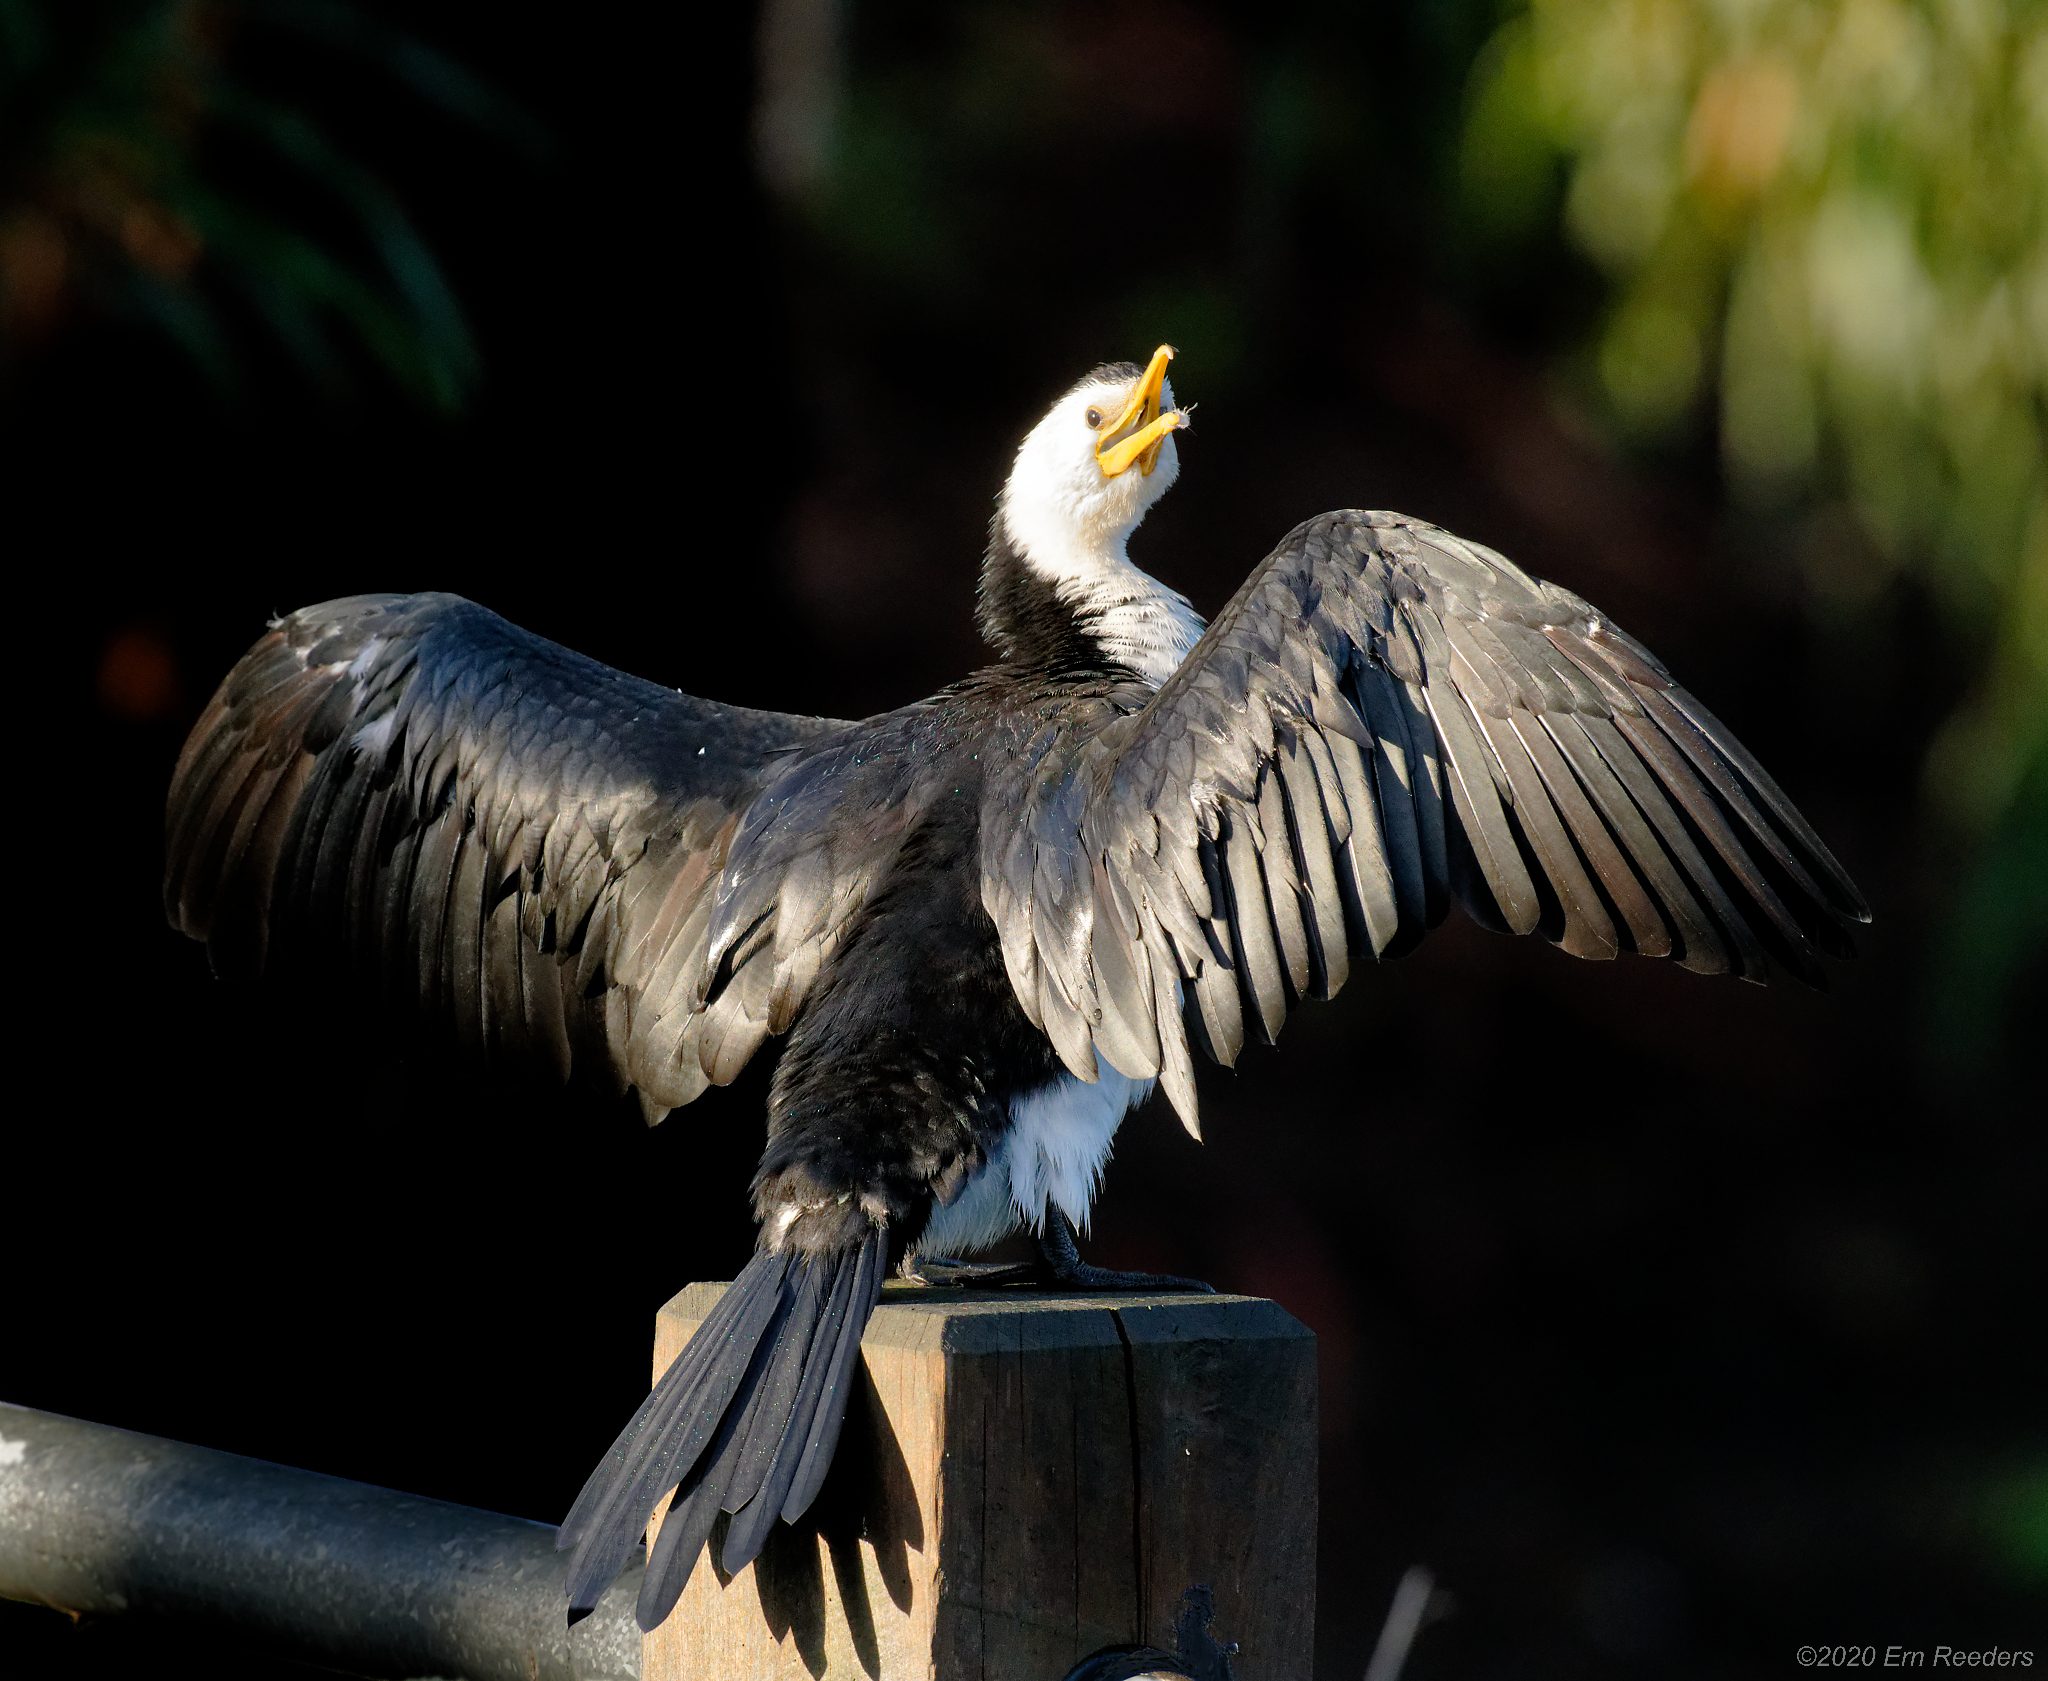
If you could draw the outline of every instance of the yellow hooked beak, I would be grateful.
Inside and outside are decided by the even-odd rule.
[[[1117,477],[1137,461],[1143,475],[1151,476],[1166,437],[1186,421],[1182,410],[1160,411],[1160,399],[1168,363],[1176,353],[1169,344],[1157,348],[1124,409],[1100,428],[1096,457],[1104,477]]]

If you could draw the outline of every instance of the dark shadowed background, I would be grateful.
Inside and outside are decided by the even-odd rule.
[[[765,1069],[646,1132],[630,1104],[463,1069],[365,1016],[221,987],[159,909],[161,797],[184,729],[269,613],[357,590],[448,588],[613,664],[723,700],[852,716],[915,699],[974,663],[973,576],[992,496],[1024,425],[1083,368],[1172,341],[1198,426],[1134,556],[1212,612],[1288,526],[1333,505],[1392,506],[1445,523],[1588,595],[1649,645],[1753,746],[1859,879],[1878,920],[1828,994],[1710,981],[1641,960],[1594,966],[1455,924],[1204,1084],[1205,1148],[1155,1103],[1121,1135],[1090,1254],[1276,1297],[1322,1341],[1321,1677],[1357,1681],[1399,1573],[1427,1563],[1446,1592],[1411,1677],[1782,1676],[1800,1643],[2048,1648],[2043,1009],[2048,958],[2048,23],[2024,3],[1604,7],[1575,0],[1266,8],[795,1],[667,14],[352,1],[0,0],[0,556],[7,560],[17,1081],[0,1169],[0,1396],[32,1405],[552,1521],[643,1390],[652,1310],[686,1280],[730,1275],[745,1255]],[[0,1607],[0,1671],[60,1675],[157,1663],[160,1645]]]

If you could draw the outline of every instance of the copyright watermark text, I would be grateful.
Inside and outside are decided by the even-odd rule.
[[[1878,1668],[1949,1669],[2031,1668],[2036,1660],[2033,1651],[1995,1646],[1979,1648],[1938,1645],[1927,1648],[1867,1645],[1801,1645],[1795,1656],[1801,1668],[1870,1669]]]

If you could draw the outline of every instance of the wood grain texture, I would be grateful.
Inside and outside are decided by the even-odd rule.
[[[729,1581],[701,1557],[673,1616],[646,1638],[646,1681],[1058,1681],[1078,1658],[1105,1645],[1144,1639],[1171,1650],[1183,1593],[1198,1584],[1214,1591],[1218,1638],[1239,1642],[1238,1681],[1308,1681],[1312,1652],[1316,1466],[1314,1338],[1273,1303],[1244,1297],[1069,1297],[952,1291],[891,1284],[863,1339],[864,1372],[828,1482],[804,1524],[778,1529],[758,1562]],[[655,1372],[665,1369],[724,1288],[706,1283],[683,1290],[658,1315]]]

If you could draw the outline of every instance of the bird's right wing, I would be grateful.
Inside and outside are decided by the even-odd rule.
[[[380,595],[333,601],[280,619],[228,675],[192,732],[174,774],[167,814],[166,910],[176,927],[205,943],[220,972],[256,973],[287,964],[332,966],[346,955],[473,1044],[534,1054],[564,1075],[586,1061],[639,1092],[650,1121],[736,1074],[767,1035],[787,1027],[859,885],[836,882],[791,904],[781,882],[750,877],[733,851],[749,808],[770,781],[845,725],[717,705],[622,673],[524,631],[453,595]]]

